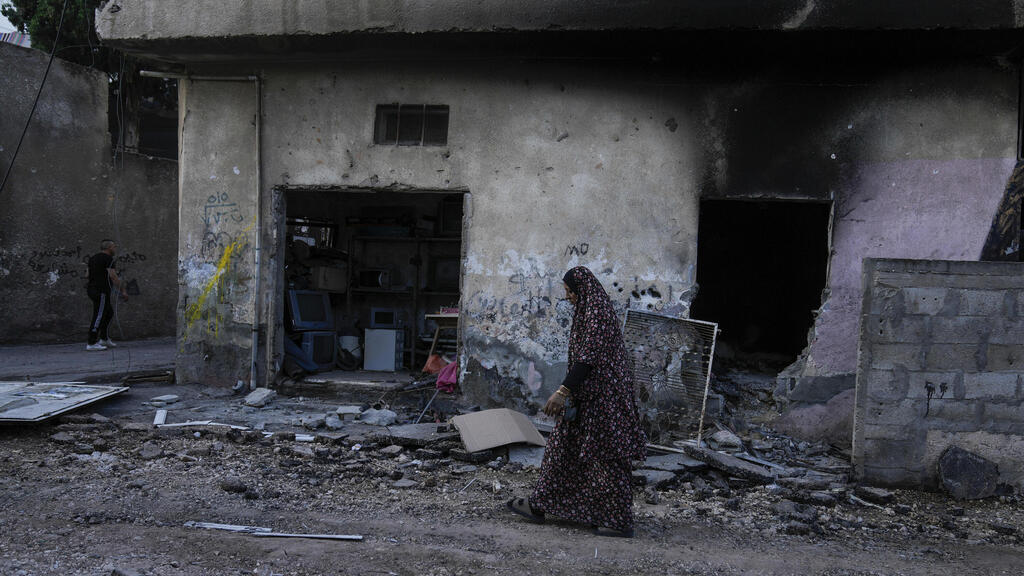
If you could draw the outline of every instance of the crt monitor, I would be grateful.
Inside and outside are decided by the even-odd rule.
[[[335,330],[332,310],[328,293],[320,291],[304,290],[290,290],[288,300],[291,325],[294,330]]]

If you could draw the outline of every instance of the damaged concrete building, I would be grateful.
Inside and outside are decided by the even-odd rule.
[[[301,291],[326,293],[335,334],[359,336],[362,328],[401,326],[398,353],[406,366],[421,366],[435,325],[426,315],[457,307],[461,388],[473,402],[536,409],[564,375],[570,309],[562,299],[561,275],[575,264],[592,268],[620,307],[720,322],[722,340],[733,352],[784,356],[776,398],[799,403],[822,403],[855,386],[864,257],[942,260],[1018,259],[1020,200],[1008,182],[1019,157],[1020,43],[1024,6],[1012,0],[821,3],[785,0],[747,4],[685,1],[327,2],[117,0],[97,12],[97,30],[106,44],[150,60],[153,73],[180,78],[178,286],[179,379],[220,384],[269,384],[280,373]]]

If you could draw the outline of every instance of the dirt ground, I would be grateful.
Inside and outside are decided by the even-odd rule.
[[[779,500],[768,486],[709,493],[682,488],[658,492],[636,488],[637,536],[631,540],[596,536],[579,526],[554,521],[534,526],[507,512],[504,503],[514,495],[526,495],[536,478],[536,469],[511,466],[495,469],[482,462],[471,472],[462,461],[435,460],[422,468],[412,464],[411,452],[390,456],[358,434],[336,444],[297,442],[279,434],[263,440],[217,429],[150,429],[153,408],[142,403],[150,397],[170,392],[183,396],[176,410],[204,416],[204,410],[219,410],[219,421],[259,419],[270,412],[242,408],[238,398],[182,386],[135,388],[115,400],[85,410],[82,415],[35,427],[0,427],[0,574],[6,575],[226,575],[387,574],[410,575],[525,574],[970,575],[1021,574],[1024,558],[1021,530],[1024,508],[1017,496],[958,503],[940,495],[897,490],[895,502],[876,508],[842,501],[836,506],[813,510],[819,528],[806,535],[789,535],[775,507]],[[363,542],[273,538],[186,527],[188,521],[264,526],[281,532],[361,534]],[[277,406],[294,419],[319,409],[309,400],[279,398]],[[393,487],[399,474],[418,483],[412,488]],[[350,446],[362,439],[360,451]]]

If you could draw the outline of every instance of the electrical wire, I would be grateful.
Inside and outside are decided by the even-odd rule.
[[[65,13],[67,8],[68,0],[64,0],[56,34],[51,51],[48,62],[34,100],[17,145],[12,156],[10,163],[0,184],[0,194],[4,190],[29,127],[40,98],[42,90],[45,84],[55,56],[60,38],[64,20]]]

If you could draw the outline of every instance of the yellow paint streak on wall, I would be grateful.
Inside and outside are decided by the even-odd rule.
[[[252,226],[248,226],[231,244],[225,247],[217,265],[214,275],[206,284],[193,304],[189,305],[186,311],[186,330],[191,329],[195,322],[202,317],[205,305],[211,293],[220,283],[224,274],[231,262],[233,255],[241,249],[246,238],[246,234]],[[219,333],[219,317],[214,319],[214,334]]]

